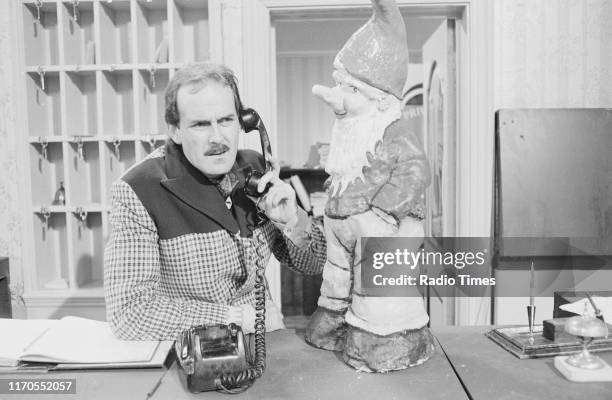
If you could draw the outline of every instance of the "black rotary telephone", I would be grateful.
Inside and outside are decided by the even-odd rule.
[[[217,390],[231,394],[241,393],[249,388],[264,372],[266,352],[265,345],[265,265],[261,262],[257,262],[255,289],[255,306],[256,316],[254,330],[255,354],[253,359],[246,339],[241,327],[235,324],[202,325],[193,327],[180,333],[175,343],[175,348],[179,363],[187,376],[187,385],[190,391],[197,392]],[[253,169],[247,175],[244,188],[245,193],[253,197],[260,197],[271,187],[270,182],[262,194],[256,190],[262,176],[271,169],[271,145],[264,125],[256,111],[249,108],[240,111],[240,122],[245,132],[259,130],[262,150],[266,171],[264,172]]]
[[[255,295],[256,300],[255,309],[256,313],[254,337],[255,347],[255,354],[253,359],[243,331],[239,325],[232,323],[228,325],[221,324],[196,326],[184,331],[179,334],[175,343],[175,349],[179,363],[187,376],[187,385],[190,391],[197,392],[217,390],[225,393],[234,394],[244,392],[262,375],[265,369],[266,350],[265,345],[265,301],[264,266],[258,263],[256,272]]]
[[[250,108],[240,110],[240,120],[245,133],[255,130],[259,131],[261,145],[266,171],[263,172],[252,169],[248,175],[247,175],[244,188],[245,193],[253,197],[259,197],[266,193],[271,185],[269,182],[265,189],[261,194],[256,190],[262,176],[271,169],[270,157],[272,157],[271,152],[271,147],[267,131],[260,117],[256,111]]]

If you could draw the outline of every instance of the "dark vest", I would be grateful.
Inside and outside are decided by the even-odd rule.
[[[161,240],[168,239],[191,233],[209,233],[221,230],[226,230],[233,234],[239,233],[244,237],[250,237],[254,228],[266,221],[258,213],[254,204],[243,191],[245,177],[251,169],[265,170],[261,155],[251,150],[239,150],[233,168],[240,181],[231,194],[232,208],[228,209],[224,199],[216,186],[187,160],[180,146],[169,139],[163,149],[165,153],[162,157],[152,157],[144,160],[126,173],[122,178],[135,192],[158,228],[158,235]]]

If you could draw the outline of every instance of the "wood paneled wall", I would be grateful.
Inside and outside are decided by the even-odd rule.
[[[0,4],[0,229],[0,256],[6,256],[10,257],[12,287],[22,287],[22,231],[25,221],[21,220],[20,206],[21,202],[20,196],[23,192],[20,187],[20,177],[18,171],[19,155],[18,147],[24,133],[21,128],[18,118],[20,102],[18,102],[22,76],[15,68],[14,59],[19,57],[18,52],[22,41],[12,29],[15,25],[11,21],[17,2],[12,1],[2,2]]]
[[[544,107],[612,107],[612,1],[606,0],[496,0],[494,4],[494,20],[495,108]]]

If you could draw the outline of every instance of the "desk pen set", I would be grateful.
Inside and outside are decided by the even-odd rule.
[[[543,325],[535,325],[536,307],[534,303],[535,281],[534,265],[532,261],[530,269],[530,300],[527,306],[527,326],[520,326],[494,329],[484,334],[489,338],[520,359],[547,357],[555,356],[554,365],[566,378],[572,381],[612,381],[612,368],[604,361],[590,352],[607,351],[612,350],[612,338],[608,337],[609,326],[605,322],[602,314],[590,294],[586,293],[587,300],[583,314],[567,318],[556,318],[544,321]],[[595,317],[588,311],[592,307]]]

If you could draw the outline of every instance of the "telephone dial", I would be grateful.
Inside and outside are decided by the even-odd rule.
[[[216,390],[231,394],[241,393],[249,388],[264,372],[266,352],[265,345],[265,265],[257,263],[255,287],[255,306],[256,316],[254,330],[255,353],[253,358],[242,328],[236,324],[201,325],[193,327],[180,333],[175,343],[175,349],[179,363],[187,376],[187,385],[190,391],[197,392]],[[264,124],[255,110],[248,108],[240,111],[240,123],[246,133],[258,129],[266,171],[262,172],[252,169],[246,177],[244,190],[249,196],[258,197],[266,193],[271,184],[267,185],[262,194],[256,190],[262,176],[271,169],[271,146]]]

